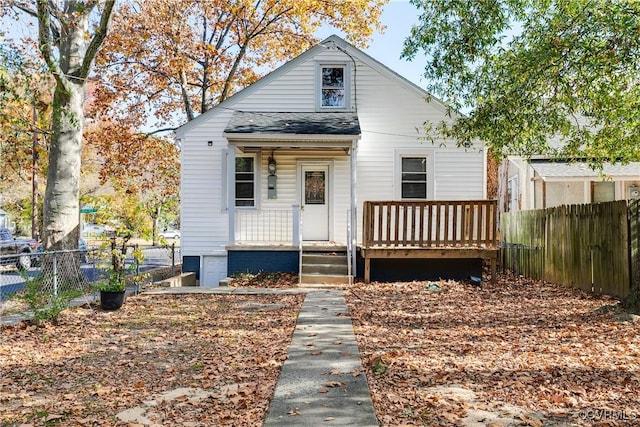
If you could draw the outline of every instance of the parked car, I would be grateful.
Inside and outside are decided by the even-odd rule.
[[[178,230],[165,230],[159,234],[159,237],[166,239],[180,239],[180,231]]]
[[[86,237],[87,236],[99,236],[103,235],[108,231],[106,226],[98,224],[84,224],[82,228],[82,235]]]
[[[14,238],[8,228],[0,228],[0,255],[17,255],[14,257],[5,257],[1,258],[3,264],[15,264],[19,270],[28,270],[31,266],[31,254],[37,250],[38,242],[33,239],[24,239]]]

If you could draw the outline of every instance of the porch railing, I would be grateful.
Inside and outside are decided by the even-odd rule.
[[[295,244],[294,237],[294,209],[267,209],[265,210],[236,210],[235,215],[235,242],[243,242],[256,243],[260,242],[271,243]]]
[[[485,247],[492,248],[496,247],[497,200],[468,200],[466,201],[365,201],[363,215],[363,246],[368,247]]]

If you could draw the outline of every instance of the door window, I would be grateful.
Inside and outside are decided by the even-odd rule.
[[[305,171],[305,204],[325,204],[325,189],[326,179],[324,171]]]

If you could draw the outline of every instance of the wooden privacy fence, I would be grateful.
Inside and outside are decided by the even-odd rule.
[[[628,296],[632,277],[637,276],[638,262],[639,227],[638,202],[617,201],[597,204],[567,205],[541,210],[524,211],[502,214],[501,227],[503,242],[503,262],[505,268],[528,277],[579,288],[590,292],[603,293],[622,298]]]
[[[496,280],[496,263],[498,248],[496,242],[497,204],[496,200],[469,200],[465,201],[365,201],[363,205],[363,242],[360,252],[365,261],[364,276],[365,282],[369,282],[371,259],[376,258],[481,258],[491,260],[492,282]]]

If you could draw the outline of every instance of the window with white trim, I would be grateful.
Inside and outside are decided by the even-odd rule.
[[[428,180],[427,171],[427,156],[401,156],[401,199],[426,199],[428,194],[427,189]]]
[[[317,89],[316,104],[317,110],[333,110],[342,111],[348,109],[350,104],[349,87],[350,83],[349,70],[346,64],[317,64]]]
[[[405,148],[394,150],[394,184],[393,197],[398,200],[430,200],[434,198],[435,186],[435,177],[434,154],[433,150]]]
[[[235,160],[235,207],[256,207],[256,169],[256,156],[237,156]]]

